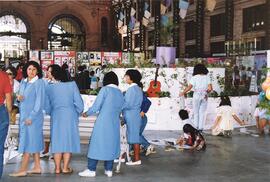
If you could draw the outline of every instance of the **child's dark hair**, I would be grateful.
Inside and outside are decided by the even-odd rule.
[[[221,101],[219,106],[231,106],[231,102],[229,97],[227,96],[221,96]]]
[[[90,74],[90,76],[94,76],[95,75],[95,71],[91,71]]]
[[[182,121],[183,120],[189,119],[189,115],[187,110],[182,109],[179,111],[179,115]]]
[[[192,125],[188,124],[185,124],[183,127],[183,132],[187,134],[189,133],[190,134],[192,138],[192,142],[194,143],[196,139],[196,135],[200,135],[200,136],[204,141],[204,137],[202,135],[199,131],[200,130],[195,129]]]
[[[199,64],[195,65],[195,66],[193,70],[193,76],[201,74],[206,75],[207,75],[209,71],[208,70],[205,66],[204,64]]]

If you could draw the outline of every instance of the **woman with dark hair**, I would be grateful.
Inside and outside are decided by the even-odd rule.
[[[211,129],[212,129],[212,135],[226,136],[230,136],[232,135],[233,127],[233,122],[234,120],[237,121],[240,125],[244,125],[245,123],[245,122],[240,120],[237,116],[233,110],[232,105],[231,107],[231,102],[228,96],[224,96],[226,97],[221,97],[221,99],[219,107],[217,109],[217,116],[215,122],[215,123]]]
[[[58,174],[62,173],[65,174],[69,174],[73,172],[72,168],[70,166],[71,153],[80,153],[80,140],[78,124],[79,124],[79,117],[83,110],[84,106],[80,93],[74,81],[68,81],[64,70],[58,65],[50,65],[51,71],[52,79],[49,83],[46,88],[46,104],[45,109],[47,114],[51,115],[51,153],[54,154],[55,168],[55,173]],[[61,169],[61,162],[63,159],[63,169]]]
[[[127,124],[127,135],[128,143],[132,145],[133,145],[134,153],[134,161],[130,161],[125,164],[129,165],[141,165],[140,154],[140,143],[141,145],[140,131],[142,123],[141,120],[142,119],[140,114],[141,112],[141,107],[143,100],[143,93],[141,89],[138,85],[139,85],[142,78],[141,73],[137,70],[136,70],[131,69],[126,71],[125,78],[125,82],[130,85],[129,86],[128,90],[126,92],[124,97],[125,101],[123,108],[123,112],[124,118]]]
[[[34,174],[41,174],[40,157],[40,152],[43,151],[43,126],[44,116],[43,116],[45,89],[45,84],[42,79],[42,71],[38,63],[31,61],[24,66],[23,73],[25,79],[21,81],[19,92],[16,99],[20,102],[19,106],[20,110],[20,118],[19,122],[20,126],[19,133],[19,153],[23,154],[22,164],[18,172],[9,175],[16,177],[25,176],[29,173]],[[34,166],[32,170],[28,172],[28,165],[30,157],[30,154],[34,154]]]
[[[20,82],[22,80],[23,76],[23,69],[24,65],[25,64],[21,63],[17,65],[16,69],[17,71],[15,79]]]
[[[183,127],[184,136],[182,137],[176,142],[180,147],[181,148],[192,150],[198,150],[196,151],[205,150],[206,148],[206,144],[205,140],[203,136],[200,132],[199,130],[195,129],[192,125],[188,124],[185,124]]]
[[[69,67],[67,63],[64,63],[62,66],[63,72],[64,70],[65,75],[68,80],[71,80],[71,76],[69,71]]]
[[[193,104],[194,122],[196,125],[197,129],[201,130],[202,132],[206,113],[208,97],[208,93],[212,91],[212,85],[209,77],[207,68],[202,64],[197,64],[194,68],[193,73],[193,77],[192,77],[188,86],[180,95],[180,96],[184,96],[187,92],[188,93],[192,88],[194,92],[193,97]]]
[[[90,116],[98,113],[98,115],[92,134],[89,146],[88,155],[88,168],[79,174],[79,176],[86,177],[96,177],[96,167],[99,160],[104,161],[105,174],[109,177],[112,177],[113,164],[113,160],[119,157],[120,153],[120,116],[124,102],[124,99],[122,94],[118,87],[119,84],[117,75],[113,72],[108,72],[104,77],[103,82],[103,86],[98,95],[93,105],[87,112],[82,115],[85,117]]]

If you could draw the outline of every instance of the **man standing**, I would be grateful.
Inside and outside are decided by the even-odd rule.
[[[1,180],[3,169],[3,164],[4,146],[8,130],[9,122],[9,114],[7,113],[10,113],[12,109],[12,89],[8,75],[5,72],[1,71],[0,72],[0,178]],[[6,106],[5,104],[6,102]]]

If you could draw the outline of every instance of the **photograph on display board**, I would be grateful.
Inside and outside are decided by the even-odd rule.
[[[71,76],[71,77],[75,77],[76,65],[75,57],[70,57],[68,63],[68,69]]]
[[[62,65],[62,62],[61,57],[55,56],[54,59],[55,64],[60,65]]]
[[[86,65],[86,66],[88,70],[90,66],[89,59],[89,53],[87,52],[77,52],[77,58],[78,64],[82,65]]]
[[[54,52],[50,51],[41,51],[40,56],[41,54],[41,61],[40,59],[42,69],[43,71],[43,75],[46,76],[46,72],[49,65],[54,64]]]
[[[144,53],[134,53],[134,57],[133,58],[136,65],[140,65],[144,64],[145,60],[145,56]]]
[[[41,51],[41,60],[44,61],[46,60],[51,61],[53,60],[53,55],[55,54],[51,51]]]
[[[261,80],[266,76],[264,72],[263,73],[263,69],[265,69],[267,65],[267,57],[264,53],[259,55],[251,56],[246,56],[238,57],[236,60],[236,64],[233,68],[233,71],[232,75],[233,79],[233,83],[238,83],[238,79],[239,81],[239,85],[242,85],[249,89],[250,92],[258,92],[261,88],[260,89]]]
[[[62,55],[63,55],[62,51],[55,51],[54,54],[54,58],[55,64],[56,64],[60,66],[62,66],[63,62],[62,64]]]
[[[102,52],[101,55],[102,59],[102,63],[103,65],[114,64],[121,64],[121,60],[122,56],[121,52]]]
[[[130,52],[122,52],[122,64],[129,64],[133,61],[134,57],[134,54]]]
[[[101,66],[101,52],[89,52],[89,56],[90,66]]]
[[[39,51],[35,50],[30,50],[29,53],[29,59],[30,61],[34,61],[40,64],[39,53]]]
[[[48,65],[54,64],[54,61],[52,60],[41,60],[41,66],[44,74],[44,76],[46,72],[48,67],[50,66]]]

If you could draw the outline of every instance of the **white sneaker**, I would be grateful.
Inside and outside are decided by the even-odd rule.
[[[113,176],[113,172],[111,171],[105,171],[105,175],[107,175],[107,177],[112,177]]]
[[[126,161],[123,157],[121,160],[121,163],[124,163]],[[115,159],[114,162],[114,163],[118,163],[119,161],[119,159]]]
[[[147,148],[145,156],[147,156],[151,154],[156,153],[155,148],[151,145]]]
[[[131,166],[141,165],[142,161],[141,163],[141,160],[134,162],[132,161],[126,162],[126,165]]]
[[[42,151],[40,154],[40,158],[44,158],[49,156],[50,155],[49,152],[45,153],[45,155]]]
[[[95,171],[91,171],[88,169],[84,170],[84,171],[79,173],[78,175],[82,177],[95,177],[96,176],[96,172]]]

